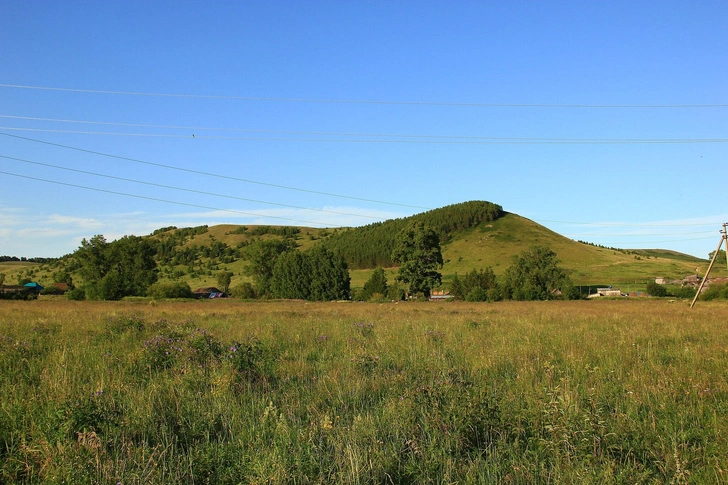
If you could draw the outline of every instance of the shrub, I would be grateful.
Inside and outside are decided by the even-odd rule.
[[[715,284],[708,286],[706,290],[702,293],[701,297],[703,300],[728,299],[728,284]]]
[[[476,286],[468,293],[466,297],[466,301],[471,302],[483,302],[488,300],[488,296],[487,291],[482,287]]]
[[[693,299],[696,293],[696,288],[686,286],[678,288],[671,289],[667,294],[676,298]]]
[[[85,300],[86,298],[86,293],[84,289],[82,288],[76,288],[66,292],[66,296],[68,300],[79,301]]]
[[[651,281],[646,285],[646,290],[649,295],[656,297],[663,297],[667,296],[667,289],[666,287],[655,282]]]
[[[147,295],[155,299],[193,298],[192,291],[188,283],[184,281],[160,281],[150,286],[147,292]]]
[[[235,286],[230,289],[231,296],[234,298],[245,299],[255,299],[257,296],[255,289],[252,284],[248,282],[244,282]]]

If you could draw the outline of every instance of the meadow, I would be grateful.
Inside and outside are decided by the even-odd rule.
[[[231,483],[394,483],[728,483],[728,304],[703,301],[690,310],[687,303],[650,300],[465,303],[332,303],[223,301],[167,302],[82,302],[41,300],[30,302],[0,301],[0,483]]]

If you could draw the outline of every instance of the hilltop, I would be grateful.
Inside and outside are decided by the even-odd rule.
[[[220,271],[233,272],[233,284],[250,280],[243,271],[247,264],[245,248],[256,241],[272,239],[287,240],[301,251],[320,243],[342,254],[351,267],[352,287],[360,287],[376,266],[389,267],[389,274],[393,275],[391,256],[395,235],[411,220],[421,221],[434,228],[440,237],[445,264],[442,271],[445,286],[455,273],[462,275],[473,269],[492,267],[496,275],[502,275],[513,257],[533,245],[547,246],[557,254],[560,264],[569,274],[576,285],[642,285],[658,276],[675,279],[706,270],[708,261],[672,251],[656,249],[628,250],[601,247],[569,239],[519,215],[503,211],[499,205],[482,201],[470,201],[441,208],[404,218],[391,220],[354,228],[325,229],[287,226],[254,226],[224,225],[183,228],[170,227],[158,229],[146,237],[154,244],[161,279],[184,279],[194,288],[215,284],[215,274]],[[77,282],[78,263],[72,254],[58,260],[41,264],[29,262],[0,263],[0,272],[7,273],[6,283],[11,284],[21,275],[51,285],[54,273],[69,272]]]

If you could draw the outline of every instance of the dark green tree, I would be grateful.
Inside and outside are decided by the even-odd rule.
[[[133,236],[126,236],[109,244],[102,235],[94,236],[90,241],[83,240],[81,247],[76,251],[76,256],[81,265],[81,273],[84,278],[87,296],[93,299],[117,300],[127,296],[142,296],[146,294],[147,288],[157,280],[157,272],[153,246],[144,238]]]
[[[271,289],[274,296],[280,298],[303,299],[307,300],[324,301],[346,299],[350,298],[350,278],[346,262],[338,255],[321,246],[317,245],[305,252],[293,251],[287,252],[281,255],[276,262],[271,279]]]
[[[411,223],[398,234],[393,255],[394,262],[401,264],[396,280],[408,284],[410,294],[423,294],[427,299],[432,288],[440,284],[442,277],[438,270],[443,267],[443,260],[441,252],[439,237],[435,231],[421,223],[416,221]]]
[[[155,299],[161,300],[162,299],[169,299],[192,298],[193,296],[192,291],[188,283],[183,281],[159,281],[148,287],[147,295]]]
[[[360,295],[360,300],[369,300],[375,295],[380,295],[380,297],[386,297],[388,289],[386,274],[383,268],[377,267],[364,285],[363,289]]]
[[[261,297],[273,296],[270,284],[273,274],[273,270],[277,260],[281,255],[291,250],[295,246],[295,242],[289,239],[284,241],[278,240],[260,240],[245,247],[243,256],[250,262],[245,269],[246,274],[252,277],[257,293]]]
[[[350,277],[346,261],[338,254],[327,249],[321,245],[316,245],[305,253],[310,258],[311,278],[310,299],[318,301],[346,300],[350,298]]]
[[[216,279],[217,283],[221,286],[221,290],[225,293],[227,293],[232,279],[233,273],[228,271],[222,271],[216,274]]]
[[[307,254],[297,251],[291,251],[280,255],[277,259],[270,281],[270,288],[273,296],[278,298],[295,299],[302,299],[307,300],[311,299],[312,273],[311,259]]]
[[[463,300],[466,294],[464,289],[463,284],[457,273],[456,272],[452,280],[450,290],[450,294],[455,298],[459,300]]]
[[[570,280],[564,271],[558,265],[556,254],[548,248],[541,246],[533,246],[519,255],[514,257],[512,265],[505,271],[504,296],[514,300],[544,300],[556,298],[562,288],[571,287]]]
[[[649,295],[656,297],[663,297],[667,296],[668,292],[666,287],[653,281],[649,281],[646,286],[646,290]]]
[[[474,269],[465,275],[463,282],[463,290],[465,297],[468,301],[493,301],[499,299],[499,293],[495,274],[491,267],[487,267],[478,271]]]
[[[60,270],[53,273],[52,277],[54,283],[66,283],[69,287],[69,288],[73,289],[73,282],[72,275],[68,271],[64,270]]]

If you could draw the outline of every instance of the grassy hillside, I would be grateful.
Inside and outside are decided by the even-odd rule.
[[[446,277],[456,273],[463,274],[474,268],[492,267],[497,276],[503,274],[511,262],[511,257],[534,245],[547,246],[553,250],[561,261],[561,266],[568,270],[575,284],[618,284],[644,282],[658,276],[677,278],[696,273],[696,268],[700,268],[701,275],[707,268],[707,261],[673,252],[657,250],[621,251],[586,244],[574,241],[558,234],[534,222],[515,214],[509,213],[495,221],[482,224],[457,234],[451,241],[443,245],[443,257],[446,262],[442,272]]]
[[[455,273],[462,275],[474,269],[492,267],[496,275],[502,275],[510,264],[513,257],[533,245],[547,246],[554,251],[576,285],[611,285],[630,290],[641,289],[648,281],[660,276],[676,279],[695,273],[704,274],[708,261],[667,250],[651,249],[628,251],[600,247],[571,240],[521,216],[503,212],[499,206],[487,202],[471,201],[404,218],[351,229],[323,229],[300,227],[223,225],[181,229],[164,227],[149,236],[156,244],[161,279],[179,278],[187,281],[192,288],[217,285],[216,276],[220,271],[233,271],[232,286],[250,280],[245,274],[245,246],[259,240],[288,238],[294,241],[301,251],[323,242],[333,250],[341,250],[350,263],[352,288],[361,288],[371,273],[374,263],[387,266],[388,281],[393,281],[397,270],[387,261],[394,236],[409,220],[422,220],[436,228],[440,234],[445,265],[442,271],[445,288]],[[52,263],[45,264],[8,262],[0,264],[0,272],[6,274],[6,284],[15,284],[20,274],[46,285],[53,284],[52,274],[62,268],[72,272],[77,265],[71,257]],[[74,281],[81,283],[77,273],[73,273]],[[355,254],[359,247],[365,256]],[[722,277],[725,268],[717,268]]]

